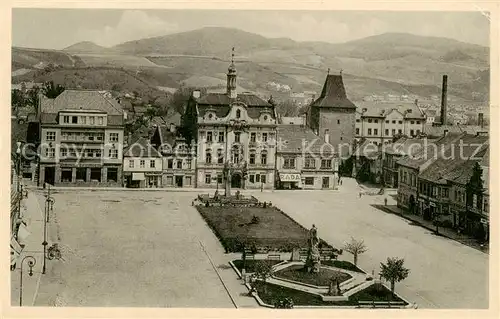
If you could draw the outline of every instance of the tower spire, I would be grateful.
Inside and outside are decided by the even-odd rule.
[[[230,65],[228,69],[227,78],[227,95],[231,98],[236,98],[236,68],[234,63],[235,49],[236,48],[232,47],[231,56],[231,61]]]

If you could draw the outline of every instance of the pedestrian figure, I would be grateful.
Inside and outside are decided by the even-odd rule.
[[[342,185],[342,180],[340,180],[340,185]]]
[[[361,198],[362,194],[362,192],[359,192],[359,198]]]
[[[385,207],[386,205],[387,207],[387,200],[388,202],[387,198],[384,198]]]

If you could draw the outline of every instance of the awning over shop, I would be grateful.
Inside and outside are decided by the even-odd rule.
[[[145,180],[145,176],[144,173],[133,173],[132,176],[132,180],[137,181]]]
[[[301,182],[301,174],[295,173],[280,173],[279,175],[281,183],[282,182]]]
[[[17,238],[21,240],[21,242],[23,242],[27,239],[30,234],[30,233],[24,223],[22,223],[19,225],[19,229],[17,234]]]

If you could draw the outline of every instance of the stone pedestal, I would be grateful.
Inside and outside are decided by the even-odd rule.
[[[314,273],[318,273],[320,269],[321,262],[320,261],[320,255],[319,251],[317,247],[314,246],[308,250],[308,256],[306,262],[306,267],[308,271]]]
[[[333,280],[331,281],[330,282],[328,294],[331,296],[338,296],[340,295],[340,291],[339,286],[337,281]]]
[[[300,261],[300,249],[296,248],[295,247],[292,251],[291,257],[291,261]]]

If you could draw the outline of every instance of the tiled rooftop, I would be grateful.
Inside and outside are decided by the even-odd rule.
[[[314,107],[328,107],[351,108],[357,108],[347,97],[342,77],[341,75],[327,75],[320,97],[313,102],[312,105]]]
[[[417,119],[424,120],[424,114],[420,109],[415,103],[405,102],[393,102],[371,101],[361,101],[357,103],[357,112],[362,114],[362,116],[367,117],[384,117],[394,110],[400,112],[405,118],[412,119]],[[366,109],[365,113],[362,109]]]
[[[151,145],[145,138],[141,137],[139,139],[134,141],[125,149],[123,157],[133,157],[138,158],[142,157],[144,158],[161,157],[161,154],[153,147]]]
[[[277,129],[278,138],[277,153],[298,153],[307,152],[310,150],[311,153],[319,154],[323,148],[324,154],[332,154],[333,149],[333,145],[325,143],[325,141],[316,135],[312,130],[305,126],[299,125],[279,125]]]
[[[61,111],[72,110],[76,110],[99,111],[107,113],[109,115],[122,115],[123,110],[120,104],[114,99],[110,97],[106,97],[104,92],[92,90],[68,90],[63,91],[58,97],[52,99],[43,98],[41,102],[41,113],[57,113]]]
[[[447,174],[452,174],[449,176],[457,176],[452,173],[453,172],[460,169],[466,169],[468,166],[464,163],[469,162],[479,162],[486,152],[488,148],[488,138],[483,136],[465,135],[455,142],[442,154],[438,155],[437,159],[432,162],[432,164],[421,173],[420,178],[436,182],[445,183]]]

